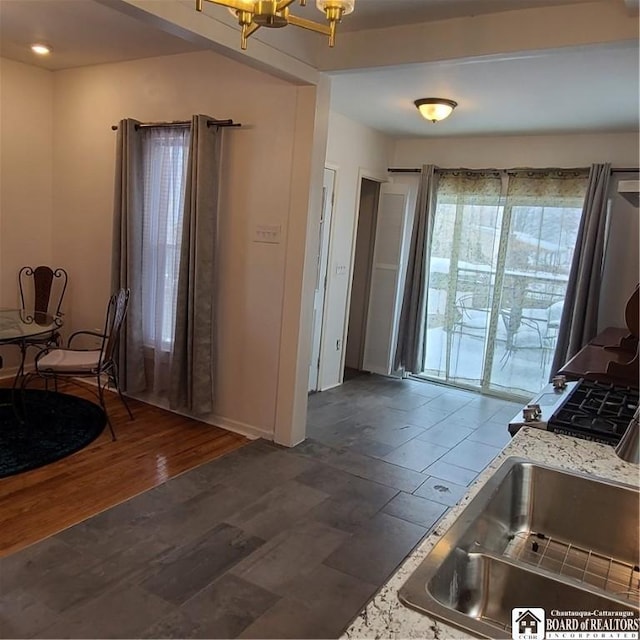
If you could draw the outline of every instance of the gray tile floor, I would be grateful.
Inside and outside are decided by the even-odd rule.
[[[412,380],[401,381],[360,375],[338,388],[309,397],[308,440],[292,450],[258,440],[220,459],[200,467],[67,530],[0,561],[0,638],[336,638],[441,516],[465,493],[466,487],[508,441],[506,425],[520,405]]]

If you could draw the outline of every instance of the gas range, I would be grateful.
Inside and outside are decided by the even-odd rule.
[[[576,382],[570,382],[561,388],[555,388],[550,384],[519,414],[509,424],[508,430],[513,436],[523,426],[529,426],[606,444],[617,444],[621,438],[634,415],[639,403],[639,394],[637,389],[582,379]]]

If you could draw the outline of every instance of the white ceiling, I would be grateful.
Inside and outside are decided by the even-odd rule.
[[[332,108],[373,128],[399,136],[437,136],[499,134],[564,133],[592,130],[611,131],[638,130],[639,102],[639,51],[637,42],[618,45],[572,48],[506,57],[498,57],[408,65],[375,70],[344,72],[334,75],[332,81]],[[423,119],[413,104],[415,99],[428,97],[448,98],[458,102],[458,106],[448,119],[434,124]]]
[[[541,52],[507,57],[449,61],[335,73],[332,82],[332,108],[378,130],[401,136],[430,136],[547,133],[592,130],[637,130],[639,93],[638,40],[629,43]],[[205,47],[182,39],[115,10],[116,0],[0,0],[0,56],[53,70],[193,51]],[[345,19],[339,29],[356,30],[541,6],[578,3],[590,0],[358,0],[355,12]],[[421,119],[412,101],[421,97],[443,97],[456,100],[460,105],[449,119],[434,125]],[[53,47],[52,55],[41,59],[31,52],[28,45],[41,40]],[[636,0],[625,0],[628,6],[637,4]]]
[[[343,31],[353,31],[421,22],[433,21],[520,9],[588,2],[592,0],[357,0],[355,11],[344,18],[339,28]],[[312,0],[308,4],[314,4]]]
[[[0,56],[51,70],[55,70],[187,52],[202,48],[126,15],[92,0],[0,0]],[[50,56],[38,56],[30,50],[30,45],[36,42],[43,42],[53,48]]]

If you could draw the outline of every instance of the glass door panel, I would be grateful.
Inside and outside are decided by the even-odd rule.
[[[497,327],[493,361],[489,379],[489,388],[519,394],[535,392],[545,384],[549,378],[576,237],[582,209],[563,207],[514,206],[511,211],[511,222],[508,234],[503,283],[499,307],[500,322]]]
[[[479,388],[482,382],[493,305],[496,261],[502,210],[496,206],[463,203],[439,205],[435,216],[429,274],[428,321],[425,368],[425,373],[432,377],[457,384]]]

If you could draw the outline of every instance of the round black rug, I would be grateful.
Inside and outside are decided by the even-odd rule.
[[[43,466],[70,455],[88,445],[100,435],[106,424],[106,416],[101,407],[87,400],[75,396],[44,390],[36,390],[14,391],[14,398],[19,407],[18,413],[25,416],[24,423],[18,419],[12,403],[12,389],[0,389],[0,478],[23,472]]]

